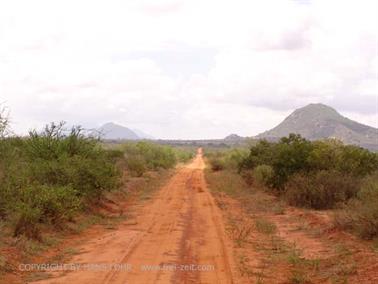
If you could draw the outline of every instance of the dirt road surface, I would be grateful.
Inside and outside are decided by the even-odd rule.
[[[87,243],[78,248],[79,253],[72,258],[69,262],[83,265],[78,271],[54,272],[52,278],[32,283],[91,283],[113,283],[117,284],[140,283],[239,283],[235,278],[232,245],[226,237],[221,213],[216,205],[212,196],[208,190],[204,177],[204,163],[201,148],[191,163],[178,169],[176,173],[169,181],[139,213],[135,221],[123,224],[115,231],[101,235],[93,239],[89,239]],[[113,264],[123,264],[123,267],[112,267]],[[99,266],[85,266],[85,265],[101,265]]]

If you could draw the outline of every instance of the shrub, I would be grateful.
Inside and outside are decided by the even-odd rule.
[[[253,178],[256,183],[263,186],[268,186],[272,183],[272,179],[274,175],[274,172],[272,167],[268,165],[258,165],[253,171]]]
[[[360,147],[355,146],[351,145],[346,145],[340,152],[338,158],[337,169],[342,172],[346,174],[363,177],[374,172],[374,171],[378,169],[378,155]]]
[[[375,171],[378,167],[378,155],[367,150],[353,145],[343,145],[341,142],[332,140],[327,140],[325,141],[319,141],[313,142],[314,148],[308,158],[311,170],[336,170],[345,174],[363,177]]]
[[[118,170],[113,163],[110,162],[106,156],[105,151],[96,158],[84,159],[77,156],[69,159],[67,183],[72,185],[74,189],[78,190],[79,195],[84,197],[89,200],[93,199],[98,200],[105,191],[109,191],[118,188],[120,184],[119,182],[120,174]]]
[[[150,169],[148,170],[168,169],[174,167],[179,159],[188,159],[188,155],[177,149],[174,150],[172,147],[164,146],[144,141],[135,143],[130,142],[122,145],[121,149],[124,151],[124,155],[126,162],[127,168],[132,172],[137,175],[142,175],[145,170]]]
[[[64,221],[71,219],[73,215],[81,206],[81,201],[75,190],[68,186],[64,187],[58,187],[40,186],[37,185],[33,186],[29,186],[20,190],[20,195],[15,206],[16,216],[14,234],[15,236],[23,234],[31,238],[40,238],[39,227],[39,223],[49,223],[55,226],[60,227]]]
[[[163,146],[147,142],[138,142],[136,145],[139,154],[143,156],[146,162],[148,168],[155,170],[160,168],[167,169],[172,168],[177,162],[175,154],[171,147]]]
[[[183,163],[187,162],[193,158],[194,156],[194,149],[186,148],[173,148],[175,156],[176,156],[176,160]]]
[[[361,189],[358,193],[356,198],[350,200],[341,213],[337,214],[335,219],[336,225],[353,231],[363,238],[370,239],[378,237],[378,172],[373,175],[366,178],[362,184]]]
[[[88,202],[96,201],[101,197],[104,191],[119,187],[120,174],[115,165],[115,160],[120,154],[104,150],[95,139],[87,138],[80,127],[75,127],[68,131],[64,129],[64,123],[56,124],[52,123],[41,133],[32,130],[28,138],[4,138],[0,140],[0,218],[15,221],[14,235],[24,234],[30,237],[39,237],[38,228],[40,223],[48,223],[57,226],[70,219],[77,210]]]
[[[240,172],[244,170],[252,169],[259,165],[265,164],[267,165],[271,165],[275,159],[276,151],[276,144],[268,142],[269,141],[264,140],[260,140],[256,145],[251,147],[250,150],[249,154],[244,156],[239,163],[238,167]]]
[[[367,150],[353,145],[343,145],[340,141],[332,140],[318,141],[312,142],[307,140],[296,134],[291,134],[287,137],[283,137],[278,143],[271,143],[263,140],[258,142],[255,146],[251,147],[249,155],[243,159],[239,164],[239,172],[253,169],[260,165],[268,165],[272,167],[274,171],[271,181],[271,186],[279,192],[283,192],[286,184],[292,175],[300,173],[304,175],[311,175],[322,170],[338,172],[346,176],[352,176],[358,178],[363,177],[378,169],[378,155]]]
[[[139,177],[143,175],[146,171],[146,165],[145,161],[142,157],[135,155],[136,156],[132,156],[128,157],[126,161],[127,169],[130,171],[131,175]]]
[[[29,206],[25,204],[21,204],[17,209],[16,222],[14,230],[14,236],[25,235],[26,237],[41,240],[40,227],[39,221],[42,214],[40,208],[34,208]]]
[[[291,177],[285,187],[284,198],[292,205],[303,207],[318,209],[325,209],[332,208],[339,202],[344,202],[356,195],[359,188],[359,179],[339,173],[335,171],[318,171],[320,172],[313,173],[309,175],[301,173]]]
[[[268,165],[273,168],[274,176],[271,180],[272,187],[280,191],[282,191],[289,177],[295,173],[302,171],[306,171],[310,169],[308,158],[313,148],[313,144],[309,141],[296,134],[290,134],[289,136],[281,139],[279,143],[271,143],[264,140],[258,142],[255,146],[251,147],[249,155],[243,159],[239,166],[239,171],[241,172],[247,169],[253,169],[260,165]]]
[[[209,162],[212,170],[215,171],[220,171],[225,169],[225,165],[224,160],[220,157],[214,157],[216,156],[209,158]]]
[[[62,124],[57,125],[52,123],[50,126],[46,126],[45,131],[40,134],[34,131],[30,132],[30,139],[25,140],[25,145],[30,181],[36,182],[43,184],[61,186],[70,185],[77,191],[79,195],[89,198],[99,198],[103,192],[117,187],[118,185],[119,174],[110,155],[98,145],[97,140],[85,137],[80,127],[74,127],[67,135]]]
[[[224,155],[224,163],[226,168],[231,169],[238,169],[239,166],[242,162],[248,155],[248,151],[246,149],[236,148],[226,152]]]
[[[281,191],[282,191],[286,183],[290,176],[296,173],[308,171],[310,167],[309,166],[308,158],[313,146],[310,141],[308,141],[299,135],[294,134],[290,134],[287,138],[285,137],[281,139],[280,143],[277,144],[275,157],[272,163],[272,165],[274,172],[274,178],[272,179],[272,183],[273,187]]]

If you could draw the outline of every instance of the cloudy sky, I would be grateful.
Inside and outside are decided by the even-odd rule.
[[[248,136],[254,135],[274,126],[293,110],[312,102],[320,102],[331,105],[344,115],[369,125],[378,127],[377,47],[378,43],[378,1],[296,0],[258,1],[244,0],[66,0],[14,0],[0,2],[0,101],[9,108],[13,129],[20,134],[31,128],[38,128],[48,122],[63,120],[90,128],[111,121],[142,130],[158,138],[220,138],[232,133]]]

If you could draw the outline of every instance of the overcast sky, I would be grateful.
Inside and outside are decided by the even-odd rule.
[[[31,128],[38,128],[48,122],[63,120],[88,127],[95,127],[110,121],[141,130],[159,138],[221,138],[231,133],[251,136],[273,127],[294,109],[312,102],[320,102],[331,105],[344,115],[378,128],[377,46],[378,42],[378,1],[292,0],[262,1],[242,0],[67,0],[63,1],[47,0],[0,1],[0,101],[9,107],[12,127],[17,133],[24,133]]]

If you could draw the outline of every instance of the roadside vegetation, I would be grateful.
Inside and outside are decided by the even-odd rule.
[[[8,136],[8,119],[2,110],[0,120],[0,226],[14,237],[24,236],[28,238],[42,241],[42,231],[49,230],[62,230],[67,223],[75,222],[75,217],[81,212],[89,212],[103,201],[106,192],[121,190],[126,176],[143,176],[149,171],[156,171],[173,168],[178,162],[186,162],[192,157],[193,153],[182,149],[174,149],[168,146],[162,146],[149,142],[128,143],[106,149],[98,138],[91,137],[80,127],[66,128],[64,123],[53,124],[47,125],[41,133],[33,130],[25,137]]]
[[[247,148],[238,148],[230,149],[226,148],[219,150],[206,150],[206,157],[213,171],[218,171],[226,169],[231,169],[229,170],[237,169],[249,152]]]
[[[317,209],[338,209],[335,224],[345,229],[351,230],[363,238],[370,239],[378,237],[378,225],[377,221],[378,213],[378,155],[365,149],[351,145],[345,145],[335,140],[309,141],[298,135],[292,134],[274,143],[263,140],[254,145],[247,151],[243,149],[235,149],[227,151],[210,151],[207,157],[212,171],[230,170],[236,172],[243,177],[247,184],[257,186],[274,195],[291,205],[299,207]]]
[[[18,263],[25,262],[49,247],[58,245],[65,235],[76,234],[95,224],[103,225],[107,229],[115,228],[116,224],[131,217],[125,205],[128,201],[148,199],[154,190],[160,187],[171,174],[170,170],[179,163],[185,163],[193,157],[195,151],[190,148],[165,146],[146,141],[112,144],[95,137],[79,126],[67,128],[64,122],[47,124],[42,131],[31,130],[26,136],[21,137],[14,135],[10,128],[7,110],[0,103],[0,280],[5,272],[19,278],[13,272],[17,270]]]
[[[41,224],[48,224],[58,228],[66,221],[72,220],[74,213],[85,208],[89,202],[96,202],[102,195],[104,191],[115,189],[119,186],[120,171],[115,167],[112,156],[100,147],[95,139],[85,137],[80,127],[73,127],[68,133],[64,128],[64,123],[56,124],[52,123],[45,128],[43,132],[31,131],[28,137],[10,137],[1,139],[0,146],[1,181],[0,186],[0,218],[13,224],[13,236],[24,235],[30,238],[41,239],[40,232]]]
[[[240,275],[250,283],[349,283],[368,282],[376,276],[369,267],[375,267],[378,257],[375,246],[377,238],[378,196],[377,155],[361,148],[345,145],[334,140],[310,142],[294,134],[277,142],[260,141],[248,149],[205,149],[206,160],[209,166],[205,171],[205,176],[217,204],[227,218],[226,229],[228,235],[234,243],[234,250]],[[374,241],[366,241],[344,234],[342,230],[348,230],[365,239]]]
[[[194,152],[190,149],[178,148],[172,148],[174,147],[160,145],[149,142],[141,141],[143,142],[132,142],[126,143],[120,146],[118,151],[121,151],[124,156],[125,160],[125,164],[128,171],[134,176],[141,176],[145,173],[150,170],[167,169],[171,168],[180,162],[186,162],[190,160],[193,156]]]
[[[235,170],[226,170],[214,171],[209,167],[205,172],[207,181],[219,207],[227,218],[226,231],[229,237],[234,243],[234,251],[236,258],[236,262],[240,275],[244,278],[246,283],[348,283],[348,279],[354,275],[356,270],[355,257],[349,247],[342,246],[336,238],[329,246],[321,246],[317,244],[321,233],[326,231],[329,227],[317,228],[311,228],[304,214],[292,214],[285,203],[279,198],[262,190],[264,189],[257,186],[251,187],[241,175]],[[305,249],[313,242],[319,246],[311,249],[317,254],[309,256]],[[297,242],[300,234],[302,242]]]

